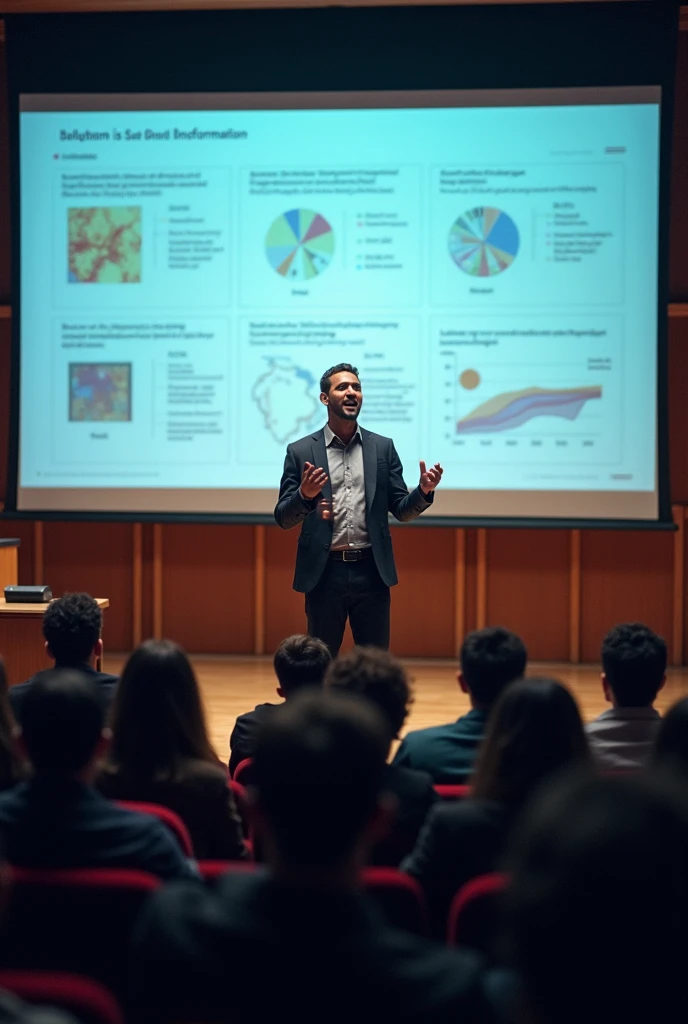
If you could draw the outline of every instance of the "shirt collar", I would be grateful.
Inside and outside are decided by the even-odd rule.
[[[659,713],[655,708],[649,706],[647,707],[613,707],[606,710],[598,716],[598,720],[657,720],[661,717]]]
[[[336,437],[340,442],[344,446],[344,442],[333,432],[328,423],[326,423],[324,429],[324,434],[326,447],[330,447]],[[360,426],[358,424],[356,431],[349,443],[351,443],[357,439],[362,442],[362,438]]]

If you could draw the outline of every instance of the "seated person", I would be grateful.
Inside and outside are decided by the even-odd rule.
[[[311,636],[297,634],[284,639],[276,649],[273,661],[274,669],[278,684],[276,693],[286,701],[303,687],[321,686],[331,659],[329,648],[323,641]],[[238,765],[244,760],[253,757],[257,734],[260,727],[281,704],[264,703],[256,706],[254,710],[238,716],[229,741],[230,748],[229,773],[233,776]]]
[[[496,870],[512,828],[532,795],[545,780],[567,766],[588,766],[590,759],[582,721],[575,701],[567,689],[554,679],[530,679],[515,682],[506,688],[493,710],[473,778],[472,796],[467,799],[440,802],[431,812],[414,851],[401,867],[420,882],[426,895],[433,934],[445,935],[449,907],[456,892],[468,881],[482,874]]]
[[[194,671],[184,650],[169,640],[148,640],[132,653],[124,667],[112,709],[112,740],[105,763],[96,781],[99,792],[113,799],[157,803],[174,810],[188,827],[197,859],[243,859],[247,857],[241,825],[225,767],[215,755],[208,737],[200,692]]]
[[[605,637],[602,646],[602,687],[605,698],[612,706],[587,725],[586,732],[596,766],[601,770],[640,770],[647,763],[660,723],[660,715],[652,706],[666,679],[667,651],[666,642],[645,625],[638,623],[617,625]]]
[[[122,809],[99,794],[93,785],[97,765],[109,744],[109,730],[104,729],[105,711],[101,693],[90,678],[71,668],[44,672],[29,688],[23,703],[22,724],[18,742],[35,775],[0,795],[0,838],[4,844],[8,860],[16,866],[53,868],[108,867],[138,868],[166,879],[197,878],[196,870],[183,855],[176,841],[161,822],[150,816]]]
[[[390,747],[405,722],[412,699],[412,694],[407,674],[401,663],[388,652],[371,647],[357,647],[332,662],[325,678],[325,686],[335,692],[356,694],[373,703],[382,714],[388,726]],[[398,865],[403,856],[411,850],[432,804],[438,799],[429,774],[387,763],[384,770],[383,783],[385,791],[393,793],[398,804],[394,813],[393,831],[375,846],[372,853],[372,863]]]
[[[103,643],[101,637],[103,619],[102,612],[94,598],[85,593],[69,593],[49,603],[43,616],[42,625],[46,653],[54,662],[54,668],[77,668],[97,686],[108,708],[113,699],[118,677],[102,672],[99,668],[103,653]],[[15,720],[22,725],[23,704],[33,682],[41,678],[46,669],[22,683],[9,687],[9,700]]]
[[[504,902],[504,933],[500,944],[521,983],[521,993],[509,1010],[509,1019],[546,1022],[550,1024],[644,1024],[685,1020],[688,1012],[685,966],[688,956],[688,888],[685,877],[688,860],[688,816],[684,791],[675,791],[670,781],[591,777],[550,784],[529,813],[506,865],[512,880]]]
[[[465,784],[470,780],[478,750],[484,737],[489,711],[508,684],[524,675],[527,661],[526,647],[518,636],[501,627],[492,627],[468,633],[460,649],[460,668],[457,679],[460,689],[470,697],[471,710],[452,723],[409,732],[402,741],[393,760],[394,765],[425,771],[431,776],[435,784]]]
[[[0,791],[11,788],[28,774],[27,767],[20,755],[14,737],[15,724],[8,699],[6,675],[4,660],[0,656]]]
[[[684,697],[669,709],[661,720],[656,734],[648,765],[650,771],[671,775],[684,783],[688,777],[688,698]]]
[[[269,870],[227,873],[213,889],[181,884],[163,887],[146,905],[133,940],[133,998],[137,1016],[149,1022],[194,1021],[248,1021],[264,1024],[294,1018],[302,1024],[349,1024],[358,1020],[406,1022],[482,1021],[484,1008],[478,965],[472,956],[388,927],[359,886],[359,873],[387,815],[381,789],[390,731],[374,707],[351,696],[309,691],[288,700],[281,714],[271,716],[260,731],[255,752],[256,823],[267,852]],[[241,982],[228,988],[228,971]]]

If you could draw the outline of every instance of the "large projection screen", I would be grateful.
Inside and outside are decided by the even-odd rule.
[[[444,465],[444,478],[426,518],[657,522],[662,516],[660,457],[660,129],[663,95],[659,84],[555,88],[335,90],[251,92],[22,92],[18,95],[20,300],[16,511],[194,515],[260,515],[272,512],[287,444],[324,425],[319,379],[326,367],[344,360],[358,366],[363,388],[362,426],[394,439],[410,487],[417,483],[419,459]]]

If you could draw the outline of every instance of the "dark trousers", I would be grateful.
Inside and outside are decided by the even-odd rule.
[[[305,605],[308,622],[308,633],[321,639],[326,643],[334,658],[339,653],[348,616],[354,640],[357,645],[374,645],[385,650],[389,649],[390,627],[390,589],[382,581],[372,556],[357,562],[351,562],[329,559],[322,576],[315,588],[305,595]]]

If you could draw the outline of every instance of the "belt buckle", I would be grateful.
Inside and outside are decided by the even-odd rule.
[[[358,552],[345,549],[342,552],[342,557],[343,561],[347,561],[352,562],[358,560]],[[348,557],[350,555],[353,557]]]

